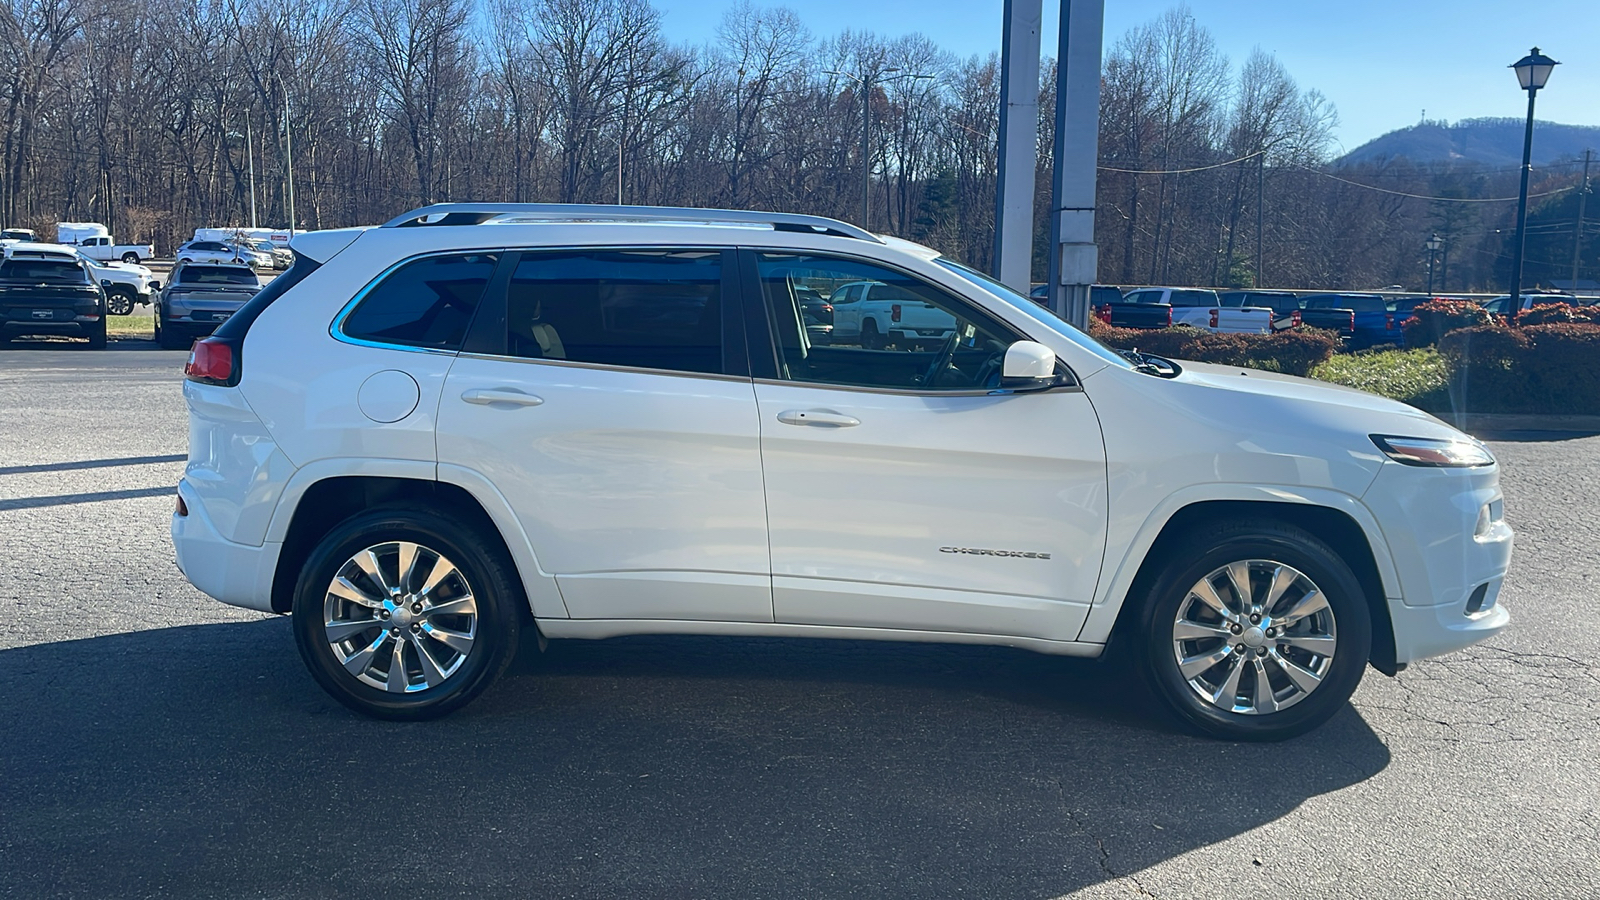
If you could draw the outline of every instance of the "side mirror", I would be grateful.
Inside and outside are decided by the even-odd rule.
[[[1007,348],[1003,361],[1000,385],[1001,390],[1018,391],[1035,391],[1048,389],[1062,383],[1056,372],[1057,357],[1051,349],[1042,344],[1031,341],[1018,341]]]

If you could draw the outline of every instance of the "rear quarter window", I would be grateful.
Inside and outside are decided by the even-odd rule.
[[[500,257],[492,253],[467,253],[427,257],[404,263],[370,286],[344,320],[340,331],[347,337],[376,343],[455,351],[461,348],[466,332]]]

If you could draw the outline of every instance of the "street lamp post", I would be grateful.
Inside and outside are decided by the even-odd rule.
[[[1513,309],[1519,308],[1521,303],[1528,187],[1531,165],[1531,145],[1533,134],[1536,92],[1544,87],[1557,61],[1542,55],[1537,47],[1533,47],[1530,54],[1510,66],[1516,73],[1521,87],[1528,92],[1528,106],[1518,204],[1517,219],[1510,287]]]
[[[1443,241],[1435,232],[1425,244],[1429,254],[1428,267],[1428,286],[1427,293],[1431,297],[1434,291],[1435,254],[1443,247]]]
[[[901,79],[932,79],[934,75],[906,73],[887,78],[882,77],[890,73],[901,73],[900,67],[889,67],[874,73],[869,71],[864,78],[840,70],[825,70],[824,74],[847,78],[858,84],[862,96],[863,114],[861,151],[863,175],[860,222],[862,228],[870,230],[869,214],[871,161],[870,156],[870,94],[874,77],[879,83]]]

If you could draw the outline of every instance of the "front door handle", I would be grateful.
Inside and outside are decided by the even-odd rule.
[[[540,397],[513,389],[472,389],[464,392],[461,397],[465,402],[480,405],[506,404],[515,406],[530,407],[540,405],[545,401]]]
[[[828,410],[817,410],[788,410],[777,415],[777,421],[786,424],[842,428],[860,425],[860,419]]]

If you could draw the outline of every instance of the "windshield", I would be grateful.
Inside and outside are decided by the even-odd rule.
[[[943,257],[933,260],[939,265],[954,273],[975,286],[1010,303],[1020,311],[1103,360],[1126,369],[1133,369],[1133,363],[1099,341],[1056,316],[1053,312],[987,275]]]
[[[254,288],[259,286],[259,281],[253,272],[239,267],[229,266],[188,265],[181,268],[178,273],[177,282],[181,284],[212,284],[241,285]]]
[[[78,263],[66,260],[50,259],[10,259],[0,265],[0,279],[22,280],[38,282],[69,283],[82,284],[88,281],[87,275]]]

